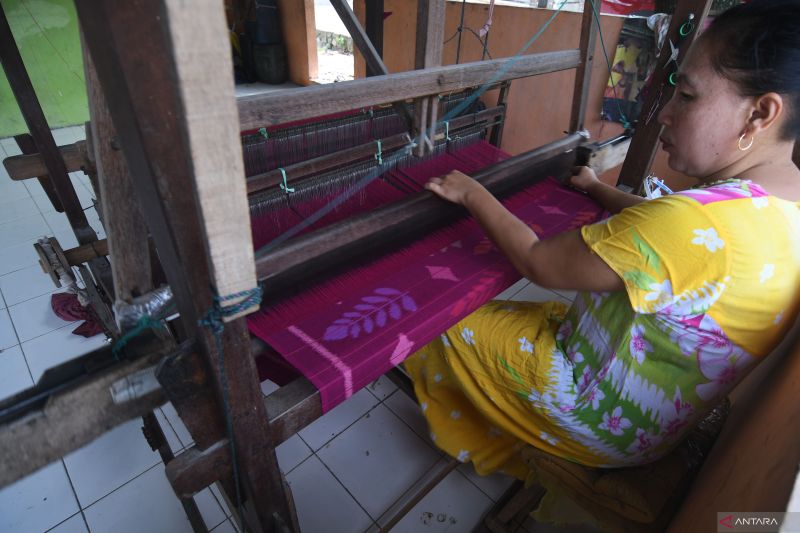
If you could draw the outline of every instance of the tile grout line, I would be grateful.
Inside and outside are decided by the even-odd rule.
[[[76,502],[79,509],[79,511],[88,531],[91,533],[91,529],[89,527],[88,522],[86,518],[77,495],[72,479],[63,457],[60,460],[65,472]]]
[[[126,481],[117,487],[83,507],[81,505],[79,501],[79,507],[81,507],[81,512],[88,510],[92,506],[119,490],[160,465],[164,465],[159,456],[159,460],[156,464],[149,467],[142,472],[136,475],[132,478]]]
[[[380,527],[378,520],[401,498],[423,478],[425,473],[411,483],[396,500],[391,503],[377,518],[373,518],[371,514],[362,506],[360,501],[355,497],[321,457],[318,456],[316,452],[312,452],[338,482],[374,522],[375,526]],[[387,405],[383,406],[402,423],[408,427],[412,434],[427,444],[427,441],[421,437],[401,418]],[[438,463],[442,458],[442,453],[437,449],[433,450],[441,453],[433,464]],[[364,417],[377,407],[376,405],[361,417],[358,420]],[[398,389],[388,396],[393,396],[395,393],[402,392]],[[343,430],[337,437],[345,432]],[[383,404],[382,400],[379,404]]]
[[[361,503],[342,482],[331,469],[324,460],[320,457],[314,452],[313,454],[320,462],[324,467],[332,476],[336,481],[345,491],[356,503],[374,524],[377,524],[377,520],[365,509]]]

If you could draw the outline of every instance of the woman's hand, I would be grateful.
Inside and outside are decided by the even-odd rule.
[[[444,199],[457,204],[465,206],[469,197],[477,192],[484,191],[484,187],[479,183],[469,176],[457,170],[453,170],[443,177],[433,177],[424,187]]]
[[[590,192],[590,189],[600,182],[594,170],[587,166],[577,166],[572,169],[572,175],[568,180],[570,185],[575,188],[584,192]]]

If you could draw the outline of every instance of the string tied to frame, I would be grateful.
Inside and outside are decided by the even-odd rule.
[[[209,329],[213,335],[218,357],[218,368],[222,391],[222,399],[230,447],[237,506],[239,510],[240,523],[245,524],[243,514],[240,475],[236,453],[236,447],[233,429],[233,420],[231,415],[229,398],[230,392],[225,366],[224,346],[222,342],[222,335],[224,331],[224,317],[233,316],[249,308],[260,304],[262,297],[262,288],[259,286],[252,289],[224,296],[218,296],[214,290],[213,302],[211,307],[202,318],[198,320],[198,325]],[[223,307],[221,303],[241,299],[237,304]]]
[[[374,158],[378,163],[378,165],[383,165],[382,148],[382,143],[380,139],[379,138],[376,142],[377,146],[377,150],[374,156]]]
[[[294,188],[289,187],[287,180],[287,176],[284,168],[277,169],[281,172],[282,178],[282,183],[279,184],[280,189],[284,191],[287,194],[296,192]]]

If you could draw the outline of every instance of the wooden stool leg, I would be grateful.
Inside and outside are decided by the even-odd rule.
[[[485,517],[483,522],[484,530],[494,533],[511,533],[516,530],[516,524],[524,522],[528,514],[534,510],[546,492],[544,488],[536,484],[526,488],[523,481],[515,481]]]

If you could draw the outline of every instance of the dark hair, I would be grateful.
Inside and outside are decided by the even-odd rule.
[[[743,96],[758,96],[772,91],[788,98],[788,115],[782,135],[787,140],[800,137],[800,0],[753,0],[748,3],[735,6],[717,17],[703,36],[712,41],[712,65],[716,72],[735,83]]]

